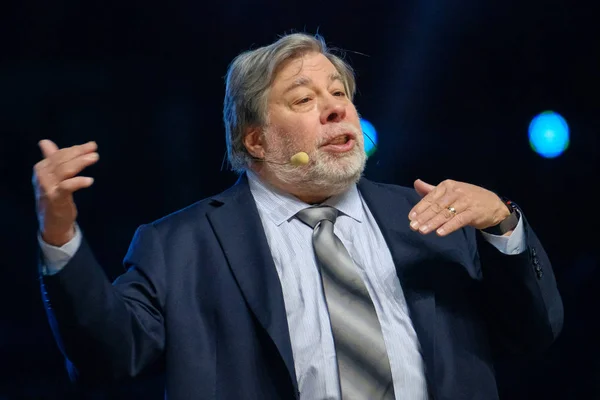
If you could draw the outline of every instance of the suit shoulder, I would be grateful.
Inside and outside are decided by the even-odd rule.
[[[195,202],[187,206],[165,215],[157,219],[146,224],[144,224],[155,228],[160,232],[166,231],[171,232],[175,229],[184,228],[189,225],[201,221],[208,211],[216,207],[216,201],[210,197]]]
[[[240,179],[237,183],[222,192],[200,200],[166,215],[151,222],[144,224],[144,226],[152,227],[158,230],[162,234],[171,234],[177,232],[187,231],[195,227],[201,226],[201,224],[208,221],[206,215],[226,202],[231,201],[237,201],[250,193],[247,183]]]

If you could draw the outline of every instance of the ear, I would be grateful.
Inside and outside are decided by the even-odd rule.
[[[264,158],[265,154],[264,144],[262,130],[257,127],[251,127],[246,130],[243,141],[244,145],[249,153],[256,158]]]

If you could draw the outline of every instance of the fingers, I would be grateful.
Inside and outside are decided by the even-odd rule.
[[[65,199],[71,198],[70,196],[76,191],[85,188],[90,187],[94,182],[94,178],[88,177],[79,176],[77,177],[71,178],[63,181],[57,184],[56,187],[49,191],[45,191],[39,195],[42,196],[53,202],[60,204]]]
[[[429,185],[419,180],[415,181],[415,188],[419,194],[428,192],[409,212],[410,225],[413,230],[418,230],[424,234],[435,231],[439,236],[444,236],[464,227],[469,226],[479,229],[495,224],[498,219],[498,210],[502,210],[503,215],[507,212],[506,208],[498,199],[497,195],[483,188],[470,184],[447,179],[433,188]],[[448,207],[453,207],[454,213]]]
[[[465,222],[470,223],[470,220],[466,221],[468,214],[464,214],[468,209],[468,204],[462,199],[457,199],[456,201],[451,203],[440,210],[440,212],[434,215],[429,219],[419,225],[418,230],[423,234],[435,231],[439,234],[438,229],[450,221],[458,218],[459,222]],[[429,212],[430,208],[425,213]],[[451,207],[454,211],[452,213]]]
[[[446,180],[434,187],[418,179],[415,183],[415,189],[420,193],[428,192],[411,210],[409,214],[410,224],[411,229],[416,230],[424,234],[435,231],[438,235],[443,236],[455,231],[470,224],[475,218],[469,202],[469,196],[464,196],[464,190],[459,187],[460,183],[450,180]],[[454,208],[454,214],[448,207]]]
[[[46,139],[39,142],[39,146],[41,150],[44,157],[45,158],[47,158],[51,156],[58,151],[58,148],[55,143],[49,140]]]
[[[409,218],[413,221],[422,213],[427,209],[440,198],[444,195],[446,190],[444,186],[440,185],[433,189],[414,206],[411,210],[409,214]]]
[[[74,177],[87,167],[97,162],[99,158],[98,153],[90,153],[55,166],[51,164],[42,165],[43,162],[39,162],[34,168],[34,172],[33,181],[34,185],[40,186],[40,189],[44,192],[49,192],[55,189],[63,181]]]
[[[445,236],[466,226],[470,224],[474,220],[476,215],[474,211],[469,209],[459,213],[458,213],[453,217],[442,225],[441,227],[437,228],[436,233],[440,236]]]
[[[91,142],[62,149],[58,149],[55,143],[49,140],[43,140],[39,142],[39,146],[45,158],[36,164],[34,168],[36,178],[41,183],[46,185],[55,185],[65,179],[71,178],[78,174],[85,168],[93,164],[99,160],[99,156],[97,152],[97,143]]]
[[[95,163],[99,160],[99,155],[95,151],[98,145],[94,142],[89,142],[82,145],[73,146],[68,148],[60,149],[51,140],[43,140],[38,144],[45,158],[34,166],[34,175],[32,181],[34,185],[36,193],[40,196],[45,197],[54,201],[59,201],[60,196],[69,195],[75,191],[89,186],[93,183],[93,179],[88,177],[75,177],[85,168]]]
[[[77,145],[65,148],[59,150],[53,142],[49,140],[42,140],[39,144],[41,150],[44,156],[44,160],[41,162],[41,166],[44,167],[57,166],[61,164],[83,155],[94,152],[98,149],[96,142],[91,141],[81,145]]]
[[[63,196],[66,194],[71,194],[76,191],[81,189],[86,188],[92,185],[94,181],[94,179],[90,177],[83,177],[80,176],[68,179],[67,179],[59,183],[57,189],[59,196]]]
[[[435,186],[427,183],[421,180],[422,179],[417,179],[414,183],[414,187],[417,192],[421,197],[425,196],[435,188]]]
[[[453,182],[449,180],[445,180],[436,186],[429,185],[422,181],[418,180],[415,183],[415,188],[420,187],[420,190],[427,190],[431,187],[433,187],[411,210],[409,213],[409,218],[411,221],[411,227],[418,230],[418,226],[428,220],[434,215],[439,213],[453,202],[456,198],[456,194],[453,190]],[[425,213],[429,208],[433,208],[429,212]]]
[[[458,195],[453,192],[447,192],[434,202],[429,205],[430,206],[412,220],[410,225],[413,230],[418,230],[423,233],[427,233],[435,229],[455,215],[449,210],[449,206],[453,206],[457,212],[464,210],[466,207],[459,203],[455,203],[458,201]]]
[[[60,182],[60,181],[74,177],[87,167],[95,163],[99,160],[99,154],[94,152],[92,153],[85,154],[60,164],[56,166],[53,170],[53,174],[56,180]]]

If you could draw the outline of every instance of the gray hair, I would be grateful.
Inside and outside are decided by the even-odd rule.
[[[229,66],[226,77],[226,85],[223,111],[228,159],[232,169],[238,173],[245,171],[252,161],[252,157],[248,152],[244,144],[244,137],[248,128],[256,126],[262,127],[268,123],[267,107],[268,91],[280,66],[288,60],[298,58],[309,52],[318,52],[327,57],[341,75],[348,96],[352,101],[356,88],[353,68],[340,57],[335,55],[328,47],[322,36],[302,33],[294,33],[283,36],[270,45],[244,52],[237,56]]]

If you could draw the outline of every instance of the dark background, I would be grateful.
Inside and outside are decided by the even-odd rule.
[[[76,195],[80,224],[110,279],[123,272],[121,262],[136,227],[226,188],[236,180],[235,174],[221,168],[225,147],[221,115],[226,66],[237,53],[273,42],[281,34],[295,31],[320,32],[331,45],[347,50],[347,58],[356,69],[359,91],[355,101],[359,111],[379,129],[379,150],[368,160],[367,178],[410,186],[417,176],[434,184],[448,177],[484,186],[514,199],[524,210],[551,258],[565,305],[565,325],[561,337],[547,353],[535,359],[517,359],[497,366],[503,399],[600,399],[599,290],[597,169],[600,50],[598,24],[592,1],[485,1],[473,0],[345,1],[315,2],[238,0],[216,3],[193,1],[59,1],[3,3],[0,15],[0,212],[0,399],[59,398],[162,398],[160,377],[144,378],[126,385],[90,390],[72,387],[48,326],[39,293],[36,264],[36,220],[31,181],[32,166],[41,158],[36,142],[48,137],[62,147],[96,139],[101,161],[88,172],[97,179],[93,187]],[[571,145],[561,157],[546,160],[529,149],[526,127],[537,113],[550,109],[563,114],[571,128]]]

